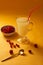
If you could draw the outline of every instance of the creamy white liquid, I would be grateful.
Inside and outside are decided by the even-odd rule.
[[[24,17],[20,17],[22,18],[17,18],[16,22],[17,20],[18,31],[19,35],[23,36],[26,35],[27,31],[28,33],[28,24],[29,26],[28,18]]]

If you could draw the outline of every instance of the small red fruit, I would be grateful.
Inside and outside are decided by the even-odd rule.
[[[29,53],[32,54],[33,54],[32,50],[28,50]]]
[[[11,42],[8,43],[11,45]]]
[[[9,52],[12,56],[14,54],[13,51],[14,50],[10,50]]]
[[[15,45],[19,48],[21,47],[17,44]]]
[[[11,41],[11,45],[14,45],[13,41],[12,43]]]
[[[36,44],[33,45],[35,46],[33,47],[38,48],[38,45]]]
[[[8,42],[10,42],[10,40],[5,40]]]
[[[11,46],[10,44],[10,48],[13,48],[12,44]]]
[[[16,45],[14,45],[14,48],[16,48]]]

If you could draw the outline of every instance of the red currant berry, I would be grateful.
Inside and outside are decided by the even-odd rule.
[[[32,54],[33,54],[32,50],[28,50],[29,53]]]
[[[8,42],[10,42],[10,40],[5,40]]]
[[[10,48],[13,48],[13,45],[10,45]]]
[[[14,48],[16,48],[16,45],[14,45]]]
[[[17,44],[15,45],[19,48],[21,47]]]
[[[10,50],[9,52],[12,56],[14,54],[13,51],[14,50]]]
[[[35,46],[33,47],[38,48],[38,45],[36,44],[33,45]]]
[[[12,43],[11,41],[11,45],[14,45],[13,41]]]

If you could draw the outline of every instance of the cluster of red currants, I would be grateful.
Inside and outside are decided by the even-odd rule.
[[[16,44],[16,45],[12,42],[9,40],[6,41],[10,44],[10,48],[16,48],[16,47],[20,48],[20,45]],[[10,50],[9,52],[12,56],[14,54],[13,51],[14,50]],[[33,54],[32,50],[28,50],[29,53],[32,54]],[[38,45],[36,44],[33,45],[35,46],[33,47],[38,48]]]
[[[8,26],[3,26],[1,29],[2,32],[7,33],[11,33],[15,31],[15,28],[12,26],[6,25]]]
[[[16,44],[16,45],[12,42],[9,40],[6,41],[10,44],[10,48],[16,48],[16,47],[20,48],[20,45]]]
[[[9,40],[7,40],[8,44],[9,42],[10,48],[16,48],[16,47],[20,48],[20,45],[16,44],[15,44]],[[10,50],[9,52],[12,56],[14,54],[13,51],[14,50]]]

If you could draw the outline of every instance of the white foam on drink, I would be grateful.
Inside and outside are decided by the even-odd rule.
[[[21,17],[17,19],[17,22],[23,22],[23,23],[27,22],[28,18],[24,17]]]

